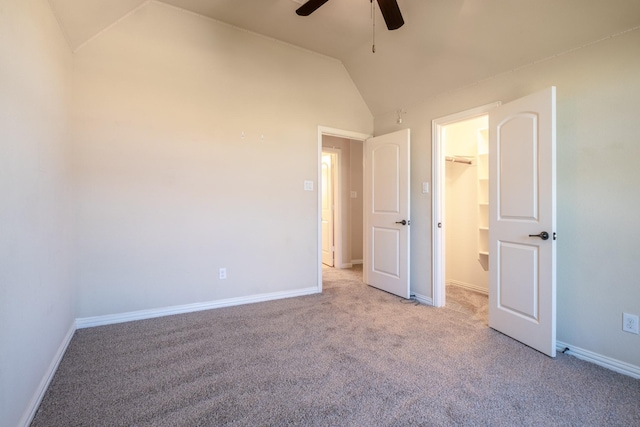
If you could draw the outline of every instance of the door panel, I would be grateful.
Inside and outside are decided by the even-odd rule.
[[[392,144],[386,144],[374,148],[371,153],[372,159],[372,186],[373,212],[380,214],[384,213],[399,214],[399,200],[400,196],[399,191],[400,169],[400,147]]]
[[[372,271],[378,274],[384,274],[399,280],[400,274],[400,268],[398,256],[400,249],[400,231],[396,229],[383,228],[379,227],[373,227],[372,240],[372,246],[373,260]]]
[[[491,111],[489,115],[490,133],[489,165],[490,171],[490,214],[489,237],[490,257],[489,326],[506,334],[550,356],[555,357],[556,324],[555,231],[556,222],[555,175],[555,87],[509,103]],[[536,236],[544,231],[550,235],[548,241]]]
[[[496,256],[500,258],[499,264],[501,268],[499,272],[498,289],[497,295],[498,299],[497,304],[500,309],[536,322],[538,321],[538,298],[539,290],[537,273],[538,265],[538,248],[534,246],[500,242]]]
[[[538,150],[536,134],[537,124],[537,115],[527,113],[525,114],[518,114],[508,118],[500,126],[500,137],[496,148],[499,166],[498,170],[500,183],[498,199],[500,218],[537,220],[537,154]],[[511,144],[513,140],[518,140],[518,144]],[[514,162],[515,157],[518,161]]]
[[[370,285],[405,298],[410,298],[409,265],[409,180],[410,132],[409,129],[369,139],[365,143],[365,199],[364,203],[365,223],[364,281]],[[405,224],[400,223],[404,220]]]

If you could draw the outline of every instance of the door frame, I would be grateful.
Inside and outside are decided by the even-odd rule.
[[[337,262],[342,259],[342,223],[340,220],[342,213],[342,208],[341,197],[336,197],[336,194],[341,195],[342,189],[341,187],[342,183],[340,171],[341,163],[341,156],[342,152],[340,148],[335,148],[323,147],[321,154],[325,154],[329,154],[332,162],[331,167],[332,193],[330,197],[332,205],[332,219],[333,247],[332,251],[333,261],[333,267],[340,268],[342,263]],[[319,190],[321,203],[320,207],[322,211],[322,193],[323,189],[321,185],[322,181],[320,179]],[[322,244],[319,246],[322,248]],[[321,156],[322,163],[322,155]]]
[[[318,183],[317,200],[317,269],[317,284],[318,292],[322,292],[322,239],[321,241],[322,226],[321,222],[322,208],[321,192],[322,154],[323,149],[322,144],[323,136],[333,136],[363,142],[367,139],[372,137],[372,135],[363,133],[334,128],[323,126],[318,126],[317,134],[318,138],[317,147],[317,171],[316,182]],[[334,245],[337,243],[334,237]]]
[[[443,136],[442,135],[444,127],[451,124],[488,114],[491,110],[500,106],[501,102],[497,101],[432,120],[432,162],[431,166],[432,174],[432,302],[433,307],[444,307],[446,299],[444,241],[442,226],[438,226],[444,222],[444,204],[445,190]]]

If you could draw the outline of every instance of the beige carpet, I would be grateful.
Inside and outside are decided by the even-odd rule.
[[[551,359],[489,328],[481,320],[452,309],[438,309],[408,302],[360,283],[357,272],[327,270],[322,294],[94,328],[76,332],[35,418],[32,426],[370,426],[439,425],[476,426],[640,426],[640,382],[566,355]]]
[[[457,311],[470,317],[488,326],[488,295],[477,292],[455,285],[446,285],[446,308]]]

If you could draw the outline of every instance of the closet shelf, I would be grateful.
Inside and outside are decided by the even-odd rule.
[[[477,140],[478,144],[477,149],[477,173],[478,197],[477,201],[478,205],[478,238],[477,247],[479,256],[478,260],[484,270],[487,271],[489,267],[488,262],[489,250],[489,202],[489,170],[488,141],[488,133],[487,129],[478,130]]]

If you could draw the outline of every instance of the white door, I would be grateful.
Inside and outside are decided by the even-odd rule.
[[[372,286],[405,298],[410,298],[409,263],[410,213],[410,160],[410,130],[406,129],[401,131],[365,140],[364,190],[365,232],[364,281]]]
[[[332,267],[334,266],[334,212],[333,189],[333,154],[322,152],[321,175],[321,201],[322,205],[321,216],[322,248],[322,263]]]
[[[555,86],[496,108],[489,113],[490,145],[489,151],[490,191],[489,257],[490,261],[489,326],[551,357],[555,357],[556,339],[555,229],[556,225],[555,208]]]

